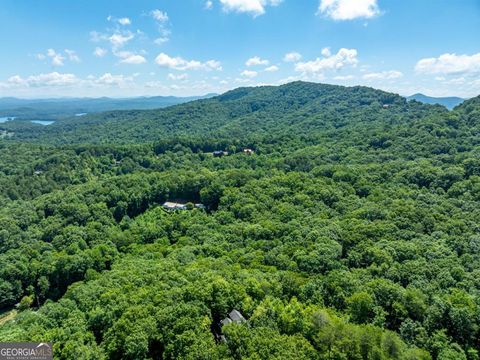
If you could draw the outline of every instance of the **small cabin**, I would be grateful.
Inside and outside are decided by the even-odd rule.
[[[221,326],[223,326],[232,323],[242,323],[246,322],[246,319],[244,317],[238,310],[235,309],[231,311],[226,318],[220,321]]]
[[[40,170],[36,170],[35,172],[34,170],[34,175],[38,176],[42,174],[44,172]]]
[[[245,148],[244,150],[243,148],[243,153],[247,155],[252,155],[254,154],[254,150],[253,150],[249,148]]]
[[[214,157],[219,157],[228,156],[229,154],[228,152],[224,151],[214,151],[213,154]]]
[[[187,203],[184,203],[167,201],[161,206],[165,209],[169,211],[182,210],[188,210],[188,208]],[[197,204],[193,204],[194,208],[203,209],[203,210],[206,209],[205,205],[200,203],[195,203]]]
[[[389,108],[391,106],[388,104],[384,104],[383,107],[385,109]]]
[[[169,202],[167,201],[162,205],[164,209],[169,210],[167,211],[182,210],[187,210],[187,206],[188,205],[174,202]]]
[[[233,309],[226,317],[217,324],[215,324],[213,329],[215,337],[218,342],[227,342],[226,336],[222,334],[222,330],[221,330],[223,326],[228,325],[232,323],[243,324],[241,323],[246,323],[247,320],[244,317],[238,310],[234,309]]]

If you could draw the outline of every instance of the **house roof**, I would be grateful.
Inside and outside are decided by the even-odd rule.
[[[231,319],[227,317],[228,318],[226,318],[222,320],[221,321],[222,326],[227,325],[233,322],[232,321]]]
[[[246,321],[246,320],[240,312],[235,309],[229,313],[229,317],[232,321],[237,322],[241,322]]]

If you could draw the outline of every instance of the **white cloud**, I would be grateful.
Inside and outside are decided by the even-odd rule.
[[[126,43],[134,38],[134,35],[130,32],[126,32],[125,34],[117,33],[111,35],[108,39],[114,49],[123,47]]]
[[[168,21],[169,19],[168,14],[158,9],[157,9],[150,11],[150,15],[157,21],[163,23]]]
[[[131,20],[129,18],[125,17],[123,18],[121,18],[117,20],[119,24],[124,25],[124,26],[129,25],[131,24]]]
[[[129,55],[131,56],[126,57],[120,61],[120,63],[131,64],[141,64],[146,63],[146,59],[143,56],[135,54]]]
[[[160,37],[154,40],[154,44],[161,45],[169,41],[169,38],[167,37]]]
[[[53,72],[45,74],[33,75],[26,78],[22,78],[21,76],[17,75],[11,77],[7,80],[6,85],[10,87],[32,87],[55,86],[64,86],[77,84],[80,80],[73,74],[64,74],[56,72]]]
[[[169,79],[174,81],[181,80],[187,80],[188,78],[188,74],[184,73],[176,75],[176,74],[169,73],[167,77]]]
[[[46,58],[47,57],[43,54],[39,53],[40,54],[36,54],[35,57],[39,60],[45,60]]]
[[[326,57],[330,57],[331,55],[331,53],[330,48],[326,47],[327,48],[323,48],[321,52],[322,56]]]
[[[210,60],[202,63],[202,62],[195,60],[186,60],[180,57],[171,57],[165,53],[161,53],[156,57],[155,61],[159,66],[173,69],[182,71],[189,70],[222,70],[221,62],[214,60]]]
[[[80,58],[78,56],[75,51],[67,49],[65,49],[65,53],[67,54],[70,61],[75,62],[80,62]]]
[[[205,3],[205,9],[209,10],[213,8],[213,1],[209,0],[207,0]]]
[[[57,53],[54,49],[48,49],[47,52],[47,56],[51,58],[52,65],[55,66],[63,66],[64,64],[64,60],[66,59],[61,53]]]
[[[119,62],[125,64],[136,64],[134,65],[142,64],[147,62],[145,58],[142,56],[132,52],[128,51],[114,51],[113,54],[117,57],[123,59]]]
[[[108,52],[109,51],[100,47],[96,47],[93,53],[96,57],[104,57]]]
[[[276,6],[280,4],[283,0],[220,0],[221,5],[222,4],[224,11],[228,12],[249,13],[255,17],[264,14],[266,6]]]
[[[244,70],[241,74],[243,77],[250,78],[250,79],[255,77],[259,74],[255,71],[247,70]]]
[[[296,62],[301,60],[302,59],[302,55],[297,52],[290,52],[285,55],[283,60],[286,62]]]
[[[316,60],[305,62],[300,62],[295,64],[295,70],[298,72],[314,74],[316,73],[320,73],[326,70],[339,70],[344,67],[348,65],[352,66],[356,66],[358,62],[356,49],[350,49],[342,48],[335,54],[327,57],[321,58],[317,58]]]
[[[376,0],[320,0],[318,11],[318,13],[325,15],[335,20],[352,20],[358,18],[371,18],[381,13]]]
[[[332,79],[336,80],[341,81],[346,81],[354,79],[356,77],[353,75],[346,75],[344,76],[336,76]]]
[[[91,31],[90,34],[90,40],[93,42],[99,42],[105,40],[107,40],[107,37],[103,34],[100,33],[96,31]]]
[[[169,18],[167,13],[162,11],[158,9],[150,11],[150,15],[157,21],[158,30],[160,34],[160,36],[154,40],[154,44],[161,45],[169,41],[169,39],[171,32],[168,28],[168,24]]]
[[[279,70],[279,67],[275,65],[272,65],[272,66],[265,68],[265,70],[263,71],[268,72],[275,72]]]
[[[251,58],[246,61],[245,65],[249,67],[254,66],[261,65],[265,65],[265,66],[269,64],[269,61],[265,59],[261,59],[260,57],[256,56]]]
[[[374,73],[368,73],[363,75],[363,79],[368,80],[384,80],[397,79],[401,77],[403,77],[403,73],[399,71],[393,70],[389,71],[385,71]]]
[[[435,58],[425,58],[418,61],[415,67],[416,72],[424,74],[439,74],[443,75],[462,74],[480,74],[480,53],[469,55],[459,55],[447,53]]]
[[[107,21],[111,22],[115,22],[118,23],[123,26],[131,25],[131,20],[127,17],[118,18],[111,15],[110,14],[107,18]]]
[[[92,84],[111,86],[123,86],[132,81],[133,79],[130,77],[126,77],[123,75],[113,75],[110,73],[106,73],[101,76],[97,78],[92,80]]]

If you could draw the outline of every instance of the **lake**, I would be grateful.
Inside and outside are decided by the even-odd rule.
[[[29,122],[42,125],[50,125],[54,123],[56,121],[44,120],[32,120]]]
[[[56,121],[48,120],[30,120],[31,124],[32,123],[43,125],[50,125],[54,123]],[[0,123],[4,123],[8,121],[15,120],[16,118],[17,117],[13,117],[9,116],[10,117],[0,117]]]
[[[4,123],[8,121],[13,120],[16,118],[14,117],[0,117],[0,123]]]

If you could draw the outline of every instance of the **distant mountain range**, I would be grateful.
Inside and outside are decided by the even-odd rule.
[[[415,94],[407,97],[407,100],[415,100],[423,103],[430,104],[439,104],[444,106],[449,109],[451,109],[465,101],[465,99],[458,97],[432,97],[419,93]]]
[[[42,99],[22,99],[10,97],[0,98],[0,117],[14,117],[28,119],[55,119],[73,116],[81,114],[117,110],[145,110],[162,108],[195,100],[209,98],[217,95],[215,94],[208,94],[203,96],[189,97],[160,96],[148,97],[124,98],[110,98],[106,97],[98,98],[64,98]]]

